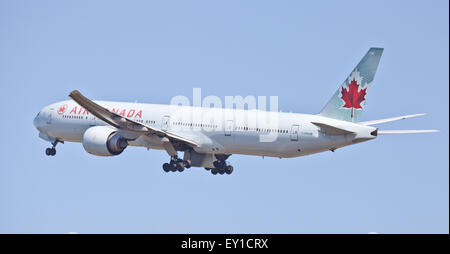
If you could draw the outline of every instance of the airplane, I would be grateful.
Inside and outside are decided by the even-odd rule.
[[[286,158],[299,157],[326,151],[334,151],[339,148],[371,140],[382,134],[394,134],[435,132],[439,130],[380,130],[373,125],[425,115],[415,114],[370,121],[359,121],[364,108],[368,91],[372,84],[384,48],[370,48],[359,63],[345,80],[319,114],[304,114],[228,108],[216,108],[170,105],[102,101],[91,101],[75,89],[68,95],[72,100],[61,101],[45,107],[38,113],[34,120],[34,125],[39,132],[39,137],[51,143],[52,147],[45,150],[46,155],[53,157],[56,153],[55,147],[58,143],[71,142],[80,142],[88,153],[99,156],[118,156],[129,146],[137,146],[153,149],[165,150],[170,157],[170,161],[163,164],[163,171],[168,172],[181,172],[190,167],[202,167],[214,174],[231,174],[235,168],[226,161],[233,154],[237,154]],[[257,118],[261,114],[269,115],[271,120],[257,122],[247,120]],[[263,142],[261,137],[272,137],[270,142]],[[178,152],[183,152],[183,158],[178,156]]]

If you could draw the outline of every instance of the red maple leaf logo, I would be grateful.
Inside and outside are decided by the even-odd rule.
[[[62,114],[65,112],[68,107],[67,104],[65,104],[60,107],[59,108],[57,112],[57,113],[61,115]]]
[[[363,102],[365,99],[366,92],[367,88],[361,89],[358,92],[359,84],[355,81],[357,80],[353,79],[348,86],[348,90],[344,87],[342,87],[341,91],[342,99],[345,103],[344,108],[350,108],[352,109],[351,114],[352,119],[353,117],[353,109],[362,109],[361,102]]]

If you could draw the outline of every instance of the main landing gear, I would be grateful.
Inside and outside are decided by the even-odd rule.
[[[217,175],[218,174],[222,175],[226,173],[228,175],[232,173],[234,169],[232,165],[229,165],[226,161],[226,159],[231,155],[217,155],[215,156],[216,158],[218,160],[213,162],[214,168],[205,168],[206,170],[210,170],[213,175]]]
[[[174,156],[172,156],[170,162],[168,163],[164,163],[163,166],[163,170],[166,172],[177,172],[175,171],[183,172],[185,168],[190,168],[191,166],[191,162],[188,160],[183,160],[179,159],[176,155]]]
[[[165,172],[174,172],[176,171],[183,172],[185,168],[189,168],[191,167],[191,163],[190,159],[186,158],[184,160],[178,158],[177,151],[174,146],[174,145],[170,140],[165,137],[161,141],[163,142],[163,146],[171,158],[169,163],[164,163],[162,167]],[[187,151],[185,151],[185,157],[186,157]]]
[[[51,148],[47,148],[45,151],[45,154],[48,156],[55,156],[56,154],[56,150],[55,148],[58,142],[63,143],[63,141],[56,140],[52,143],[52,147]]]
[[[199,166],[197,161],[192,158],[193,148],[182,147],[178,147],[177,144],[173,144],[167,137],[161,139],[164,148],[171,158],[169,163],[164,163],[162,167],[165,172],[183,172],[185,168],[189,168],[192,166],[191,159],[196,163],[195,166]],[[233,166],[229,165],[226,161],[231,154],[215,154],[214,157],[209,157],[208,165],[214,158],[216,159],[213,163],[214,168],[204,168],[207,170],[211,170],[211,173],[215,175],[218,174],[231,174],[233,171]],[[183,159],[179,159],[176,151],[184,151]],[[177,149],[174,147],[177,146]],[[206,158],[206,156],[203,157]]]
[[[228,164],[224,161],[216,161],[212,164],[216,167],[214,168],[207,168],[207,170],[210,170],[213,175],[217,175],[218,174],[222,175],[226,173],[228,175],[232,173],[234,169],[232,165],[226,165]]]

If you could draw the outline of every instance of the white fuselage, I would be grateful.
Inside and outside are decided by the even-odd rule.
[[[194,150],[198,152],[216,154],[240,154],[277,157],[284,158],[302,156],[329,150],[372,139],[377,136],[370,135],[376,128],[314,115],[277,112],[268,112],[256,110],[246,110],[165,105],[100,101],[95,101],[100,105],[122,116],[150,127],[179,134],[184,137],[190,137],[202,144]],[[40,137],[50,141],[56,139],[61,141],[82,142],[84,132],[92,126],[109,125],[88,112],[73,101],[67,100],[50,105],[44,108],[33,121],[40,133]],[[164,149],[160,141],[147,136],[143,136],[128,143],[133,146],[142,146],[153,149]],[[352,131],[354,133],[342,135],[329,135],[312,122],[318,122],[341,127]]]

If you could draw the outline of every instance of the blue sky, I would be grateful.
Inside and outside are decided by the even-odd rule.
[[[449,159],[448,155],[449,63],[449,1],[243,1],[8,1],[0,0],[0,74],[2,121],[0,128],[3,135],[0,153],[0,233],[369,233],[449,233]],[[235,155],[229,158],[236,171],[230,176],[214,176],[199,167],[181,173],[165,174],[160,166],[169,159],[165,152],[131,147],[118,157],[100,158],[87,154],[80,143],[58,144],[56,157],[46,157],[43,150],[49,145],[38,137],[31,120],[42,107],[67,98],[70,91],[78,89],[93,99],[156,103],[168,103],[175,94],[191,97],[193,87],[202,88],[203,95],[278,96],[280,110],[304,113],[318,113],[366,51],[374,45],[385,50],[361,120],[371,120],[407,114],[427,112],[425,117],[381,125],[381,129],[440,129],[441,133],[382,136],[372,141],[316,155],[291,159],[265,158]]]

